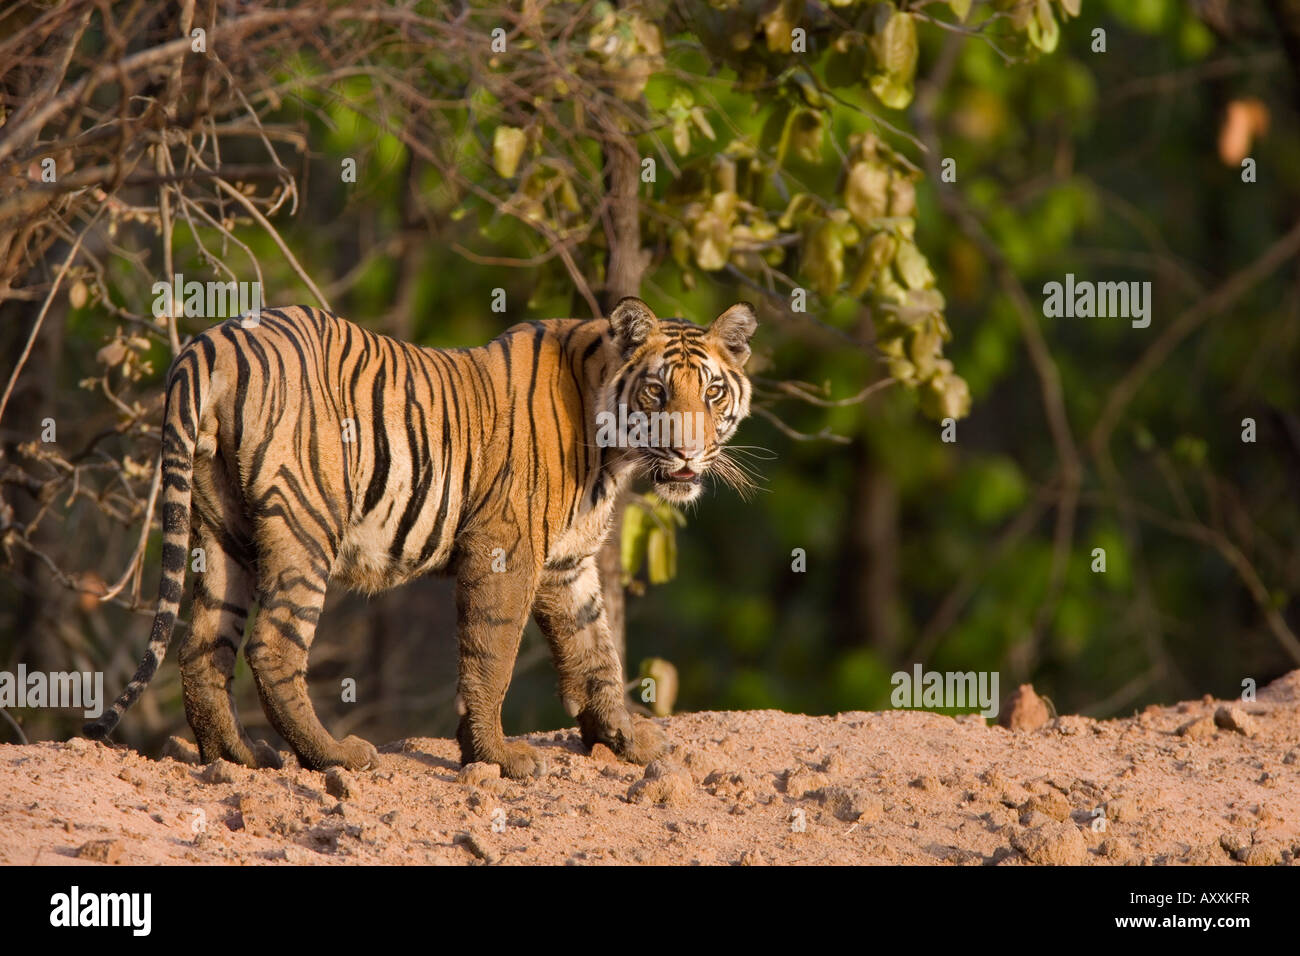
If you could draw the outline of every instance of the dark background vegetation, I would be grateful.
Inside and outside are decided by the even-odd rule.
[[[736,91],[737,64],[704,51],[677,4],[620,4],[661,26],[665,50],[636,96],[593,102],[595,114],[617,118],[619,101],[637,104],[636,125],[528,154],[560,156],[595,227],[570,243],[574,218],[545,193],[544,233],[507,210],[519,181],[491,167],[494,124],[526,124],[490,96],[465,123],[466,96],[437,116],[446,79],[468,60],[456,45],[494,20],[527,33],[504,5],[395,5],[459,27],[421,39],[407,22],[338,29],[320,18],[264,26],[220,50],[236,83],[214,72],[210,99],[310,75],[252,106],[285,161],[252,195],[301,267],[290,264],[269,229],[215,189],[190,194],[218,223],[184,227],[182,189],[145,146],[138,170],[104,161],[102,178],[26,205],[42,155],[57,155],[64,181],[108,141],[70,140],[66,124],[131,126],[117,151],[173,124],[194,133],[192,76],[156,69],[100,83],[1,155],[0,383],[7,383],[54,283],[59,281],[0,423],[5,568],[0,576],[0,669],[104,669],[109,697],[122,688],[145,644],[157,572],[157,534],[123,592],[102,604],[95,594],[132,567],[156,450],[170,331],[149,316],[149,285],[175,269],[194,279],[224,278],[197,248],[196,234],[243,280],[255,278],[239,239],[262,265],[268,304],[317,303],[301,272],[352,321],[430,346],[479,345],[521,319],[592,314],[575,272],[601,301],[612,291],[619,139],[661,159],[655,187],[634,186],[641,214],[636,291],[661,313],[705,322],[740,297],[761,307],[753,373],[768,382],[766,410],[744,425],[737,442],[772,450],[754,500],[710,490],[678,533],[676,576],[627,598],[628,670],[648,656],[669,659],[681,674],[677,709],[775,708],[812,713],[887,707],[894,670],[999,670],[1004,692],[1029,680],[1061,710],[1104,716],[1205,693],[1234,697],[1246,678],[1262,684],[1300,663],[1299,621],[1300,239],[1300,11],[1295,3],[1084,0],[1050,53],[1022,41],[1013,3],[975,4],[966,33],[946,3],[894,3],[916,16],[915,96],[896,110],[851,87],[829,106],[819,162],[786,156],[762,133],[774,111],[808,106],[793,78],[770,64],[756,88]],[[946,303],[947,359],[970,386],[970,410],[947,445],[919,387],[888,387],[834,408],[892,373],[876,348],[891,332],[876,291],[854,296],[842,285],[811,295],[806,316],[789,311],[789,286],[735,254],[727,268],[702,268],[697,244],[683,264],[670,254],[674,224],[696,215],[667,196],[673,182],[745,138],[821,198],[840,195],[851,135],[871,130],[916,169],[915,237]],[[372,599],[332,594],[312,653],[312,690],[329,729],[382,740],[454,729],[455,631],[450,582],[429,579]],[[184,35],[178,16],[213,24],[257,5],[136,4],[130,13],[73,2],[65,24],[0,57],[7,138],[38,104],[104,64]],[[1041,287],[1069,273],[1096,281],[1151,281],[1155,306],[1149,329],[1114,318],[1044,318]],[[506,707],[506,732],[566,726],[543,643],[530,625]],[[117,736],[149,746],[185,725],[175,669],[167,665]],[[809,220],[797,225],[780,274],[808,286],[825,274]],[[608,4],[526,4],[572,26],[580,59]],[[235,106],[222,120],[230,166],[269,164],[258,133],[240,132]],[[371,64],[389,56],[429,102],[401,101],[402,84],[348,74],[353,51]],[[671,148],[682,86],[694,89],[714,139],[692,124],[687,153]],[[789,8],[826,28],[827,4],[717,3],[756,20]],[[16,711],[30,738],[71,734],[77,715]],[[50,5],[16,4],[0,25],[37,31]],[[241,662],[242,716],[255,734],[268,732]],[[59,453],[37,447],[44,418],[57,421]],[[576,75],[574,90],[547,93],[560,104],[601,83]],[[358,679],[358,704],[338,703],[340,678]],[[340,183],[340,157],[359,158],[358,183]],[[165,265],[159,212],[177,219]],[[78,234],[94,221],[66,276],[57,278]],[[165,119],[134,112],[135,96],[152,99]],[[956,159],[956,183],[938,180],[941,158]],[[1242,182],[1240,157],[1256,160],[1257,182]],[[507,314],[488,308],[496,287],[507,291]],[[181,317],[179,341],[209,323]],[[1242,443],[1242,419],[1257,421],[1258,441]],[[1105,548],[1106,573],[1091,571],[1093,548]],[[791,571],[794,548],[806,549],[807,572]],[[54,87],[41,86],[74,40]],[[295,200],[270,209],[290,180]],[[1100,26],[1107,51],[1091,51]]]

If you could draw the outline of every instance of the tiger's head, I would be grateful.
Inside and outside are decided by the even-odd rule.
[[[705,328],[680,319],[659,319],[645,302],[631,296],[620,301],[609,316],[613,340],[623,363],[605,389],[605,408],[620,419],[619,443],[627,449],[628,459],[652,479],[658,496],[677,503],[691,502],[701,494],[703,476],[710,473],[744,493],[754,487],[745,466],[724,448],[750,410],[751,385],[743,370],[750,355],[749,341],[757,325],[753,306],[744,302],[731,306]]]

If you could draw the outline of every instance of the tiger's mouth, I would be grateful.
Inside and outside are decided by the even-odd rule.
[[[653,469],[652,474],[656,492],[663,498],[670,501],[684,502],[694,499],[701,491],[703,474],[685,465],[672,471],[666,466],[660,466]]]
[[[658,483],[670,483],[699,484],[703,474],[685,465],[672,472],[665,465],[654,468],[653,478]]]

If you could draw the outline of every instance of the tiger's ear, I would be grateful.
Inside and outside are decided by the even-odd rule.
[[[730,359],[739,367],[743,367],[751,354],[749,342],[757,326],[756,314],[752,305],[747,302],[741,302],[732,306],[717,317],[708,329],[708,337],[714,341],[724,349]]]
[[[658,325],[659,321],[657,317],[647,304],[635,297],[625,297],[620,300],[612,311],[609,318],[616,344],[623,356],[627,357],[645,342]]]

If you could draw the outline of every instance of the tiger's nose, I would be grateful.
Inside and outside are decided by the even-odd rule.
[[[700,412],[683,414],[679,427],[672,428],[669,438],[669,449],[688,462],[702,455],[708,443],[706,416]]]

